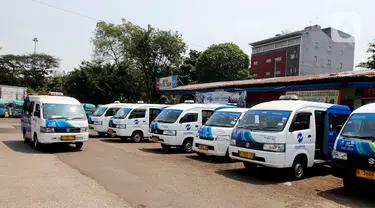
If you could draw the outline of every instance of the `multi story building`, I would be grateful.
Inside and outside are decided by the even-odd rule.
[[[281,35],[277,35],[271,38],[251,43],[252,48],[251,65],[251,73],[254,79],[289,76],[293,76],[348,71],[353,70],[354,60],[354,38],[348,34],[330,27],[322,29],[318,24],[313,26],[307,27],[303,30]],[[341,37],[340,41],[335,37]]]

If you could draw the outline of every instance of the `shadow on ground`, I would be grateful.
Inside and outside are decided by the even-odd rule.
[[[194,155],[190,155],[185,157],[191,159],[201,162],[212,163],[217,164],[221,164],[232,163],[233,161],[225,157],[211,156],[202,156]]]
[[[68,152],[78,152],[82,150],[76,150],[73,146],[66,144],[57,144],[47,145],[43,145],[41,151],[38,151],[33,148],[32,144],[28,143],[29,144],[25,144],[23,140],[13,140],[9,141],[2,141],[6,146],[16,152],[18,152],[28,154],[50,154]]]
[[[367,186],[358,186],[356,189],[348,191],[344,189],[344,187],[335,188],[330,190],[322,191],[317,190],[319,196],[329,200],[333,201],[346,207],[375,207],[375,200],[374,195],[375,191],[375,187]]]
[[[148,153],[159,154],[184,154],[186,153],[181,150],[182,149],[176,148],[164,149],[160,147],[161,148],[144,148],[138,150]]]
[[[254,170],[249,170],[245,168],[233,169],[224,170],[220,169],[214,172],[218,174],[228,178],[242,182],[259,185],[273,184],[280,183],[284,183],[292,180],[290,169],[279,169],[273,168],[259,167]],[[330,174],[330,168],[321,166],[322,167],[318,167],[307,169],[306,173],[305,178],[309,178],[319,176],[325,176]]]
[[[132,142],[131,138],[127,138],[126,140],[122,140],[119,138],[109,138],[107,139],[100,139],[100,141],[108,143],[132,143],[137,144],[133,142]],[[141,140],[143,141],[139,142],[140,143],[152,143],[148,140]]]

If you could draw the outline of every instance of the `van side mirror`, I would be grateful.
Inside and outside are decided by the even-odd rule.
[[[34,114],[34,116],[40,118],[40,111],[35,111]]]

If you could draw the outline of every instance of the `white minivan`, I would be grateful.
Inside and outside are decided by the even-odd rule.
[[[290,100],[280,100],[262,103],[251,108],[243,117],[237,126],[233,131],[229,149],[229,153],[231,158],[236,160],[243,161],[246,168],[254,168],[259,165],[276,168],[291,168],[291,175],[296,179],[300,179],[304,176],[305,168],[310,167],[316,164],[329,164],[332,160],[332,151],[337,136],[351,112],[348,106],[298,100],[295,96],[290,97],[282,95],[281,99],[292,99]]]
[[[40,149],[42,144],[63,143],[68,143],[75,144],[76,148],[79,149],[83,147],[83,142],[88,141],[88,123],[85,112],[80,102],[74,98],[70,97],[62,96],[62,93],[50,93],[50,95],[29,95],[24,99],[23,112],[21,118],[21,128],[25,142],[32,141],[36,149]],[[51,96],[53,95],[61,95],[59,96]]]
[[[235,108],[235,106],[226,105],[218,104],[179,104],[167,108],[162,112],[160,114],[150,126],[151,138],[152,142],[159,142],[164,149],[168,149],[172,146],[181,147],[184,151],[189,153],[193,150],[192,148],[194,137],[196,137],[198,133],[198,129],[210,118],[214,111],[225,108]]]
[[[238,123],[238,122],[242,117],[249,109],[243,108],[225,108],[227,109],[222,109],[215,112],[203,126],[199,129],[198,134],[194,139],[193,146],[193,150],[198,153],[199,156],[211,155],[218,156],[225,156],[229,158],[229,154],[228,149],[230,142],[230,138],[233,130]]]
[[[135,104],[133,105],[128,105],[124,107],[120,108],[113,118],[109,122],[109,126],[108,133],[114,135],[119,136],[123,140],[124,140],[130,137],[134,142],[138,143],[144,138],[150,138],[149,127],[150,123],[158,116],[160,112],[169,105],[153,104]]]
[[[131,104],[125,104],[113,103],[111,104],[101,105],[89,118],[89,127],[91,128],[98,133],[98,135],[102,137],[106,134],[107,134],[109,126],[109,121],[117,112],[121,107],[124,107],[128,105],[133,105]]]

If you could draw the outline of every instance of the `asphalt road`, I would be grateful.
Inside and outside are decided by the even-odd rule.
[[[84,144],[82,151],[76,151],[70,147],[53,147],[45,153],[36,152],[32,147],[24,144],[21,140],[21,134],[17,133],[17,127],[6,130],[17,134],[4,135],[3,125],[11,123],[0,119],[0,207],[25,207],[21,205],[39,206],[56,205],[51,207],[110,207],[119,207],[123,206],[160,208],[173,207],[183,208],[192,207],[330,207],[375,207],[375,201],[372,196],[373,191],[368,188],[361,189],[354,193],[346,193],[343,189],[341,180],[329,175],[329,168],[310,169],[306,179],[299,181],[288,181],[287,172],[282,170],[259,168],[254,172],[250,172],[243,168],[242,163],[230,163],[214,157],[201,158],[194,154],[184,154],[175,149],[167,151],[160,148],[159,144],[145,142],[137,144],[129,142],[123,142],[115,138],[102,138],[94,137],[88,142]]]

